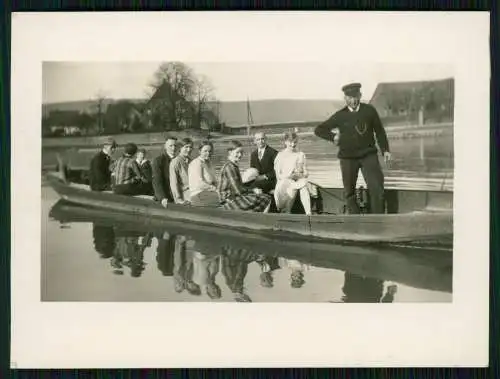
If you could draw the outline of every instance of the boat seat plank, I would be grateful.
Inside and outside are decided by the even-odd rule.
[[[75,188],[85,190],[90,192],[90,186],[82,184],[72,183],[71,182],[70,186]],[[139,198],[153,201],[154,197],[149,195],[135,195],[132,197]],[[102,193],[109,194],[113,194],[113,191],[109,190],[105,190],[107,191],[99,191]]]

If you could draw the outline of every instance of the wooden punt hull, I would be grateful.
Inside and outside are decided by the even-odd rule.
[[[453,208],[453,190],[431,189],[423,189],[417,182],[417,187],[394,187],[388,186],[385,190],[385,197],[387,213],[407,213],[415,211],[430,210],[444,210],[451,211]],[[332,188],[319,186],[319,191],[323,200],[322,205],[324,213],[331,213],[336,214],[341,213],[345,203],[343,189],[335,187]],[[88,185],[88,169],[69,168],[66,166],[66,178],[71,182]],[[60,165],[65,165],[61,158]]]
[[[452,271],[453,258],[451,241],[441,241],[449,243],[439,245],[383,244],[356,245],[326,241],[303,241],[291,239],[280,239],[273,235],[266,236],[248,233],[237,230],[221,228],[215,225],[202,226],[178,221],[156,219],[146,223],[139,221],[134,215],[80,206],[61,200],[51,208],[49,216],[62,223],[72,223],[79,222],[92,223],[96,226],[113,228],[115,236],[143,236],[148,233],[160,239],[166,231],[170,237],[181,236],[194,241],[194,249],[206,255],[217,255],[231,250],[231,254],[277,256],[293,259],[318,267],[340,270],[365,277],[396,282],[416,288],[452,293]]]
[[[398,242],[440,238],[444,236],[451,236],[453,232],[453,211],[427,212],[400,214],[364,215],[314,215],[310,216],[293,214],[267,214],[226,210],[204,207],[194,207],[172,204],[166,209],[157,203],[145,198],[116,195],[109,192],[92,192],[84,186],[66,183],[57,173],[48,173],[47,178],[49,183],[62,199],[75,204],[132,215],[145,221],[155,219],[184,222],[199,225],[215,225],[222,228],[273,236],[281,239],[330,240],[352,242]]]

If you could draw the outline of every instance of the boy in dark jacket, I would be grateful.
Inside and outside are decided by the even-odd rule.
[[[109,139],[104,144],[103,148],[91,159],[89,173],[89,177],[90,187],[92,191],[102,191],[111,190],[111,157],[117,148],[117,144],[113,139]]]

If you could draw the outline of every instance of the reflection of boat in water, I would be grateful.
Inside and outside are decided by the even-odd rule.
[[[250,212],[232,211],[209,207],[196,207],[174,204],[168,205],[167,210],[150,198],[115,195],[110,192],[91,192],[87,186],[66,182],[63,175],[48,173],[47,178],[50,185],[64,200],[81,206],[115,212],[125,215],[131,215],[146,222],[155,221],[175,221],[205,226],[216,225],[227,230],[236,230],[250,234],[269,235],[282,239],[319,240],[361,242],[405,242],[419,240],[437,239],[451,236],[453,232],[453,215],[452,210],[433,212],[417,212],[386,214],[347,215],[341,214],[321,214],[308,216],[299,214],[266,214]]]
[[[128,215],[79,206],[61,200],[52,208],[49,216],[61,222],[84,222],[112,226],[117,230],[134,230],[152,233],[154,235],[163,235],[167,229],[169,235],[182,235],[188,240],[195,241],[195,251],[201,252],[206,258],[220,254],[225,251],[243,251],[253,256],[265,255],[268,267],[277,264],[272,260],[279,257],[306,262],[317,267],[329,268],[337,270],[347,271],[360,276],[392,281],[418,288],[448,292],[452,291],[452,262],[451,245],[439,247],[432,246],[390,245],[386,244],[360,245],[335,244],[330,241],[311,242],[245,233],[216,226],[203,226],[179,221],[157,222],[150,220],[146,223],[132,215]],[[265,287],[271,285],[267,270],[263,270],[261,281]],[[236,289],[238,282],[236,273],[231,282]],[[172,268],[165,268],[163,270],[171,275]],[[164,241],[165,246],[174,242]],[[171,261],[166,255],[162,260]],[[210,281],[205,277],[204,285]]]

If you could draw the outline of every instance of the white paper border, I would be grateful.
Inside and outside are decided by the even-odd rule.
[[[143,13],[13,13],[12,31],[12,361],[18,368],[93,367],[357,366],[485,366],[488,359],[489,147],[489,14],[485,12],[400,12],[231,12]],[[454,299],[452,304],[395,304],[389,305],[285,304],[40,303],[40,180],[41,62],[49,60],[97,61],[102,60],[175,60],[188,61],[314,60],[338,62],[367,62],[453,63],[456,69],[455,162],[455,228]]]

